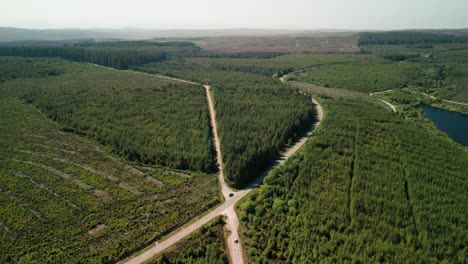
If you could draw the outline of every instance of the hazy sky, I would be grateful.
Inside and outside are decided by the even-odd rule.
[[[390,29],[413,28],[459,28],[468,27],[468,0],[234,0],[196,0],[190,1],[172,0],[36,0],[0,0],[0,26],[35,28],[115,28],[130,27],[164,29],[212,29],[235,28],[300,29]]]

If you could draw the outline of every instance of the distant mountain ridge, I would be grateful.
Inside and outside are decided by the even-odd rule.
[[[29,29],[9,27],[0,27],[0,42],[29,41],[53,41],[76,40],[109,40],[116,39],[137,40],[159,38],[192,38],[211,37],[234,36],[256,36],[260,37],[265,36],[311,35],[315,36],[322,35],[331,35],[339,33],[345,33],[349,34],[370,31],[368,30],[352,30],[328,29],[306,30],[259,29],[249,29],[245,28],[233,29],[211,29],[201,30],[179,29],[170,30],[148,29],[134,29],[130,28],[122,29],[102,29],[98,28],[94,29]],[[468,36],[468,28],[462,29],[417,29],[399,30],[397,31],[424,32],[438,34],[447,34],[463,36]]]
[[[25,41],[35,41],[39,40],[50,41],[75,40],[86,39],[104,40],[117,39],[127,39],[131,40],[159,38],[185,38],[208,37],[233,36],[262,36],[285,35],[298,35],[343,32],[352,32],[345,30],[335,30],[331,29],[323,30],[289,30],[267,29],[236,29],[192,30],[187,29],[167,30],[139,29],[29,29],[6,27],[0,27],[0,42]]]

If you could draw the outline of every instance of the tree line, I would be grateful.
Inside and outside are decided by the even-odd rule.
[[[397,31],[392,31],[390,32],[366,32],[358,34],[359,38],[358,45],[406,45],[410,44],[445,43],[468,43],[468,36],[460,36],[448,34],[437,34],[425,32]]]
[[[126,41],[120,41],[118,42],[86,43],[81,44],[57,46],[52,45],[40,46],[36,45],[26,46],[22,45],[16,46],[0,46],[0,56],[44,57],[58,57],[72,61],[87,62],[120,69],[127,69],[131,67],[153,62],[163,61],[173,56],[184,54],[191,54],[199,50],[193,43],[185,42],[168,42]]]

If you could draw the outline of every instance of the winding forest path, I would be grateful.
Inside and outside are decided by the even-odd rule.
[[[379,99],[379,100],[387,105],[392,109],[394,113],[397,113],[397,107],[389,102],[385,100],[381,99]],[[370,93],[369,96],[371,96],[371,97],[375,95],[382,94],[390,92],[391,92],[395,91],[391,89],[389,90],[378,92]]]
[[[385,100],[381,99],[378,99],[390,107],[393,111],[395,114],[397,111],[396,106]]]
[[[234,239],[238,238],[238,231],[239,221],[234,208],[235,204],[259,185],[270,171],[281,165],[301,148],[319,125],[323,119],[324,115],[324,111],[321,105],[314,98],[312,100],[317,110],[317,118],[314,124],[305,135],[301,138],[271,166],[255,180],[243,189],[235,190],[229,187],[225,181],[222,166],[222,158],[220,142],[217,130],[216,115],[211,92],[211,87],[208,85],[203,85],[206,93],[214,141],[219,169],[219,179],[222,193],[225,198],[224,203],[215,208],[197,220],[187,224],[180,228],[177,232],[173,233],[168,237],[161,241],[156,242],[154,246],[124,262],[128,264],[137,264],[142,263],[150,259],[154,256],[162,252],[197,230],[219,215],[225,215],[227,218],[226,229],[229,233],[227,243],[230,254],[230,259],[231,263],[244,263],[241,242],[235,243]],[[200,85],[200,84],[193,82],[175,78],[157,75],[152,76],[193,84]],[[232,198],[228,195],[232,193]]]
[[[442,101],[459,105],[468,106],[468,103],[459,102],[445,99],[441,99]],[[391,89],[385,91],[377,92],[369,94],[371,96],[379,94],[381,94],[395,91]],[[439,99],[436,97],[423,92],[418,92],[421,94],[434,100],[435,100]],[[417,93],[417,91],[412,91],[413,93]]]
[[[442,101],[443,101],[455,104],[466,106],[468,106],[468,103],[457,102],[455,101],[443,99]]]

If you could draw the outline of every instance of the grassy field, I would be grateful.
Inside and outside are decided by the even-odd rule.
[[[225,264],[229,263],[228,258],[229,260],[224,233],[224,221],[222,216],[219,217],[202,227],[196,232],[194,233],[152,260],[145,262],[147,264],[176,264],[180,263],[221,264]]]
[[[327,111],[327,116],[322,126],[301,152],[269,175],[262,186],[256,191],[240,206],[241,236],[248,262],[257,263],[308,263],[323,262],[398,263],[402,262],[421,263],[441,262],[466,263],[468,217],[465,203],[468,187],[466,169],[468,165],[468,153],[464,148],[454,143],[443,134],[437,131],[429,121],[407,121],[381,108],[362,101],[346,99],[328,100],[323,101]]]
[[[4,84],[4,91],[20,98],[37,107],[49,117],[62,125],[64,130],[88,136],[128,159],[145,163],[206,172],[215,172],[214,151],[209,124],[209,118],[204,88],[200,86],[185,84],[127,71],[113,70],[88,64],[72,63],[57,60],[65,74],[43,78],[27,78],[10,81]]]

